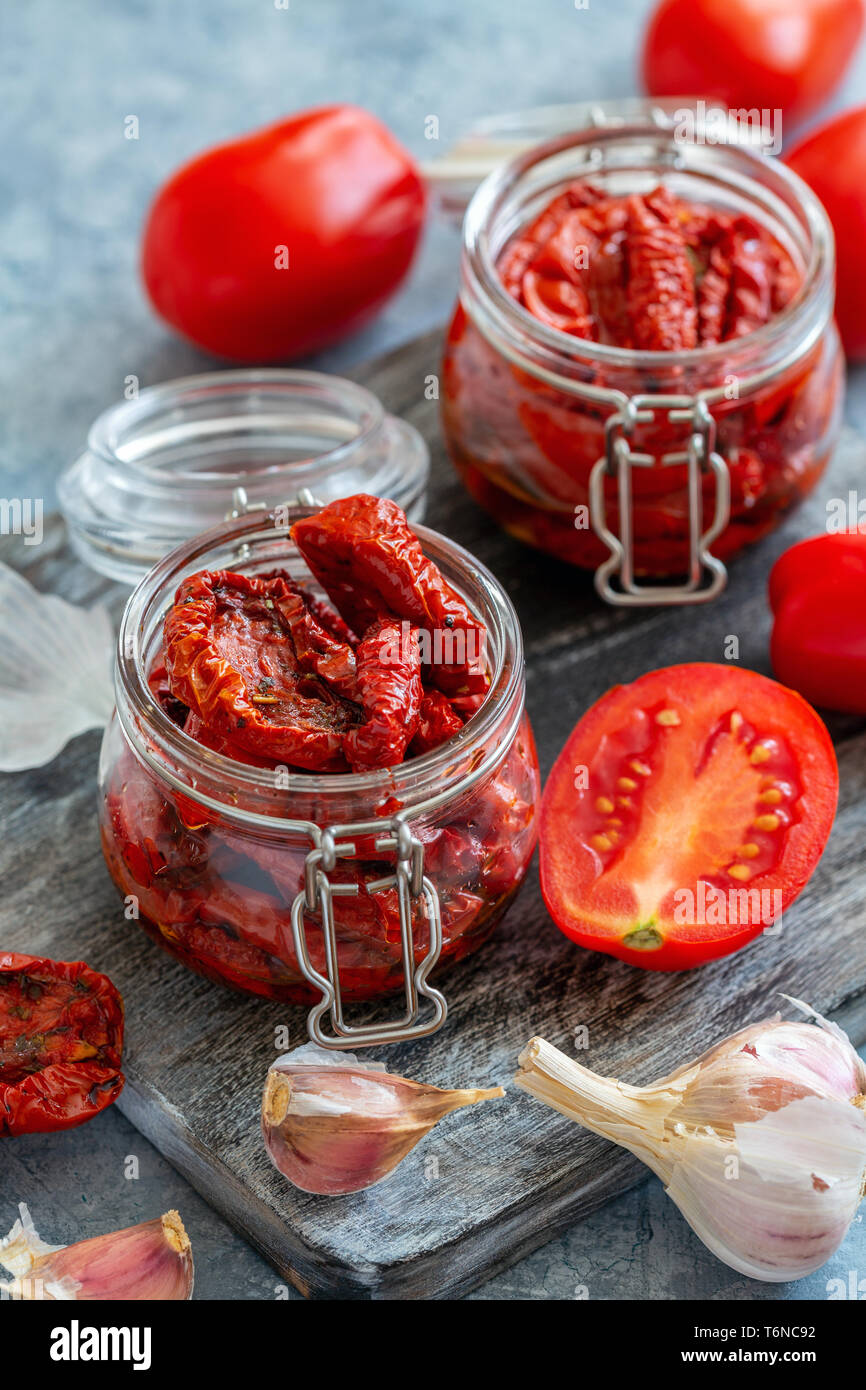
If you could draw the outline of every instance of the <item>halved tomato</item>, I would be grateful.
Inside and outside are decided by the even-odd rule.
[[[582,945],[649,969],[681,970],[733,952],[777,921],[811,877],[829,835],[837,802],[838,774],[834,751],[826,727],[810,705],[796,693],[753,671],[715,664],[684,664],[651,672],[629,685],[612,688],[582,717],[554,765],[544,791],[541,816],[540,865],[542,891],[550,913],[563,932]]]

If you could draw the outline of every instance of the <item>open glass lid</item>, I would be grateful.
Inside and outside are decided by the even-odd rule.
[[[324,502],[360,491],[391,498],[415,521],[423,515],[430,456],[424,441],[411,425],[388,414],[374,394],[348,380],[319,373],[284,369],[228,370],[184,378],[151,387],[103,412],[91,429],[86,450],[63,472],[57,489],[73,547],[87,565],[116,580],[134,585],[168,550],[244,509],[269,509],[295,501],[303,491]]]

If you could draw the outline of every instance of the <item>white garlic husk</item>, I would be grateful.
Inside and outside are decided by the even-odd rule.
[[[843,1031],[796,1000],[789,1000],[819,1024],[775,1018],[742,1029],[694,1061],[647,1088],[596,1075],[538,1037],[531,1040],[521,1055],[516,1084],[559,1112],[636,1154],[664,1183],[667,1192],[699,1238],[722,1261],[745,1276],[769,1282],[795,1281],[819,1269],[842,1243],[866,1189],[866,1068]]]
[[[5,1239],[0,1242],[0,1264],[13,1278],[0,1284],[0,1296],[21,1301],[182,1301],[192,1298],[194,1269],[191,1245],[177,1210],[150,1221],[65,1246],[52,1246],[43,1241],[34,1227],[27,1205],[19,1205],[20,1216]]]
[[[57,755],[70,739],[92,728],[103,727],[110,719],[114,704],[112,666],[114,640],[109,615],[101,605],[86,610],[55,595],[39,593],[23,576],[0,562],[0,771],[11,772],[44,765]]]
[[[456,1109],[504,1095],[502,1088],[445,1090],[389,1073],[381,1064],[363,1061],[348,1053],[330,1052],[309,1044],[275,1060],[268,1073],[262,1101],[262,1133],[273,1165],[297,1188],[318,1195],[341,1195],[360,1191],[384,1180],[439,1120]]]

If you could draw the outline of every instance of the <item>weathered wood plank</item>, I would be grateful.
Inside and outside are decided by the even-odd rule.
[[[294,1043],[304,1040],[304,1012],[240,997],[188,974],[125,920],[103,864],[94,815],[97,735],[76,740],[48,767],[0,781],[1,946],[81,958],[112,975],[126,998],[128,1022],[124,1111],[188,1178],[301,1289],[319,1297],[442,1297],[469,1290],[613,1195],[644,1171],[628,1157],[511,1090],[504,1101],[454,1115],[437,1128],[386,1184],[358,1196],[328,1201],[289,1188],[267,1161],[258,1134],[258,1102],[279,1022],[289,1024]],[[838,1010],[858,1043],[866,1039],[866,892],[866,748],[862,720],[833,719],[843,783],[838,820],[819,871],[778,931],[736,956],[678,977],[645,973],[573,947],[553,928],[540,897],[535,870],[496,936],[482,951],[443,979],[451,1010],[447,1029],[431,1040],[388,1050],[388,1067],[441,1085],[509,1083],[520,1047],[534,1031],[568,1049],[575,1026],[589,1027],[588,1064],[641,1082],[660,1074],[731,1030],[774,1009],[779,990],[806,998],[823,1011]],[[826,495],[844,496],[862,475],[863,448],[849,442],[837,455],[827,485],[773,537],[736,563],[728,591],[711,607],[676,612],[603,610],[588,579],[509,540],[465,495],[436,440],[436,405],[424,399],[424,379],[438,368],[438,335],[429,335],[358,374],[393,410],[409,417],[433,443],[433,478],[427,520],[473,550],[502,579],[516,604],[526,634],[529,704],[545,772],[579,714],[609,685],[670,661],[722,659],[725,637],[739,636],[741,664],[768,671],[765,584],[770,561],[793,540],[822,528]],[[41,548],[4,540],[0,557],[25,569],[37,585],[87,603],[104,594],[117,610],[123,596],[73,561],[58,524],[50,524]]]

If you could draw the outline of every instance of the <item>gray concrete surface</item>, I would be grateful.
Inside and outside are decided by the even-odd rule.
[[[529,104],[633,94],[645,0],[592,0],[580,10],[569,0],[369,0],[291,0],[285,9],[268,0],[30,0],[3,8],[1,44],[3,157],[0,163],[0,494],[42,497],[50,508],[56,474],[81,446],[93,416],[120,396],[130,372],[146,385],[211,366],[209,360],[172,336],[150,313],[136,276],[137,235],[150,195],[174,166],[205,146],[308,105],[348,99],[376,111],[419,157],[430,157],[424,117],[438,114],[442,148],[478,116]],[[26,1199],[45,1237],[57,1243],[145,1219],[174,1204],[184,1213],[197,1252],[197,1297],[267,1299],[280,1296],[279,1281],[269,1266],[216,1216],[118,1113],[66,1136],[26,1138],[0,1148],[0,1227],[12,1224],[17,1201]],[[704,1251],[653,1180],[623,1197],[480,1290],[475,1298],[505,1299],[627,1298],[825,1299],[829,1278],[866,1278],[866,1230],[860,1220],[827,1268],[794,1286],[765,1286],[740,1279]],[[433,224],[407,286],[369,329],[314,362],[335,370],[396,344],[446,318],[456,287],[457,238],[450,228]],[[862,100],[866,87],[866,50],[862,50],[830,109]],[[866,431],[866,373],[852,373],[848,417]],[[140,139],[124,139],[124,117],[139,117]],[[138,1177],[127,1177],[129,1157],[137,1159]]]

